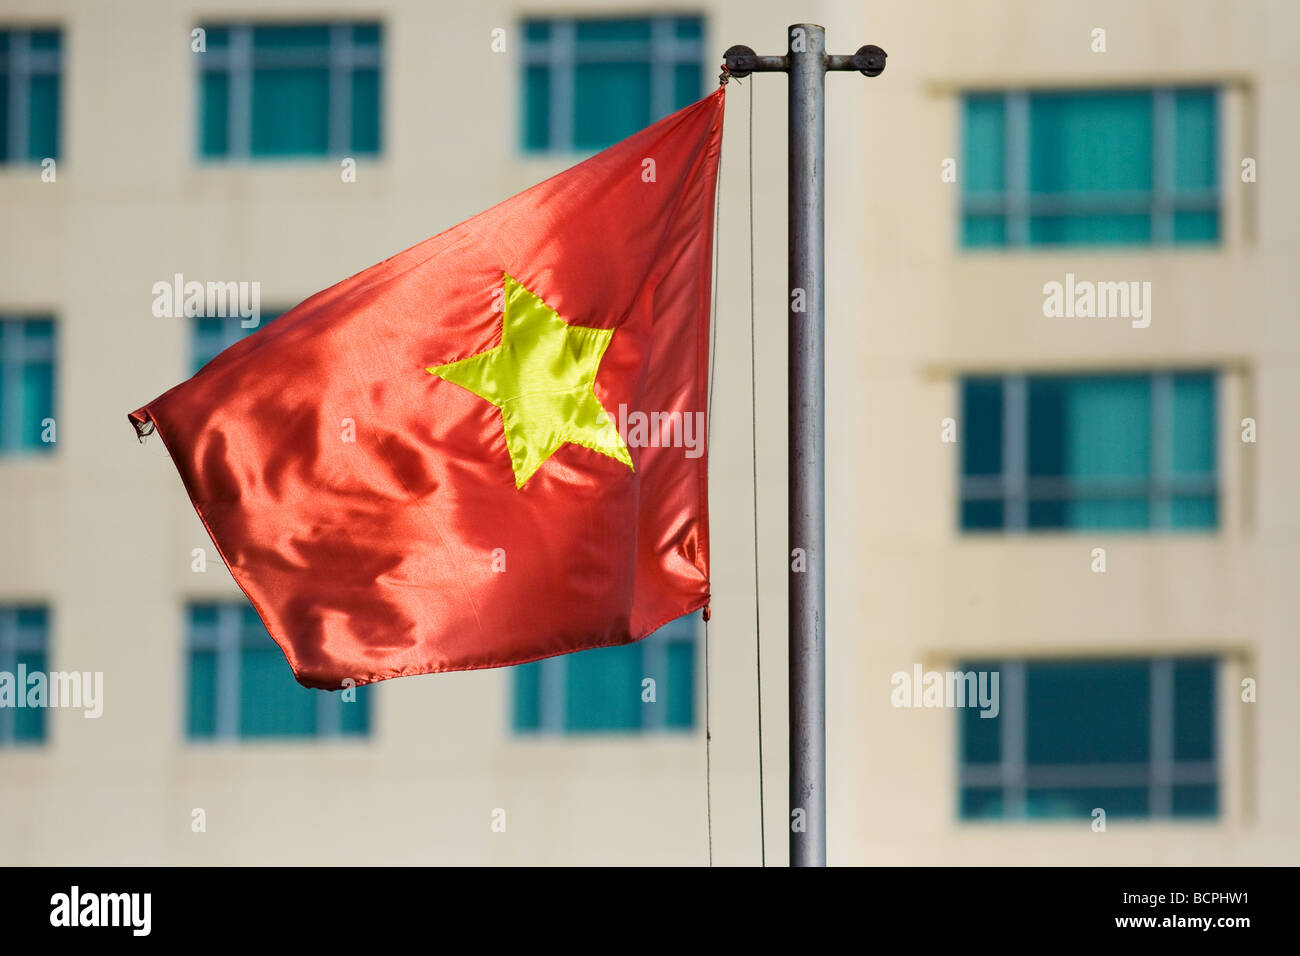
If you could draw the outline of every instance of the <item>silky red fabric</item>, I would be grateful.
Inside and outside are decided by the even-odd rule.
[[[442,671],[500,666],[635,640],[708,602],[707,453],[691,458],[684,447],[629,447],[635,469],[578,444],[565,444],[517,489],[497,407],[425,370],[499,346],[503,318],[493,305],[506,272],[539,296],[571,325],[615,329],[595,379],[595,394],[617,423],[619,409],[691,414],[705,411],[714,205],[725,94],[721,90],[490,210],[319,293],[217,356],[196,375],[129,415],[139,431],[159,433],[213,542],[303,685],[322,688]],[[343,440],[350,419],[356,441]]]

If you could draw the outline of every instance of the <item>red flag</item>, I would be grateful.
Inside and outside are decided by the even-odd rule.
[[[130,416],[140,434],[158,431],[213,542],[303,685],[328,689],[415,674],[516,664],[562,653],[634,641],[708,602],[707,458],[704,440],[714,203],[724,99],[722,90],[507,201],[306,300]]]

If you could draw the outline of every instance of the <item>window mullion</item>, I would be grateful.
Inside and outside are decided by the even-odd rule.
[[[1172,788],[1174,761],[1174,729],[1173,725],[1174,695],[1173,681],[1174,665],[1171,659],[1158,659],[1151,662],[1150,671],[1151,692],[1150,699],[1150,748],[1151,754],[1149,800],[1148,812],[1151,817],[1166,817],[1172,814]]]
[[[227,144],[228,156],[239,159],[248,159],[251,154],[251,139],[253,83],[252,29],[246,25],[238,25],[230,27],[230,40],[227,63],[228,77],[228,113]]]
[[[342,707],[341,692],[337,693],[320,690],[311,690],[316,697],[315,717],[316,721],[315,737],[335,738],[341,736],[342,722]]]
[[[539,688],[539,730],[544,733],[559,733],[565,730],[568,656],[544,658],[540,663]]]
[[[336,156],[346,156],[350,147],[351,85],[350,80],[352,64],[351,25],[336,22],[331,27],[329,52],[328,129],[327,135],[329,151]]]
[[[15,694],[25,693],[25,688],[17,686],[17,611],[13,608],[0,608],[0,671],[14,674],[15,686]],[[11,742],[15,739],[15,710],[11,707],[0,707],[0,744]]]
[[[223,604],[218,607],[216,669],[216,711],[214,723],[214,735],[220,739],[232,739],[238,736],[240,698],[240,659],[242,647],[241,632],[241,607],[236,604]]]
[[[3,415],[0,419],[0,451],[15,450],[21,448],[22,422],[23,410],[22,406],[24,366],[22,359],[22,319],[0,319],[0,388],[3,392]]]
[[[1030,182],[1029,159],[1031,150],[1029,112],[1029,94],[1023,90],[1006,93],[1004,141],[1007,221],[1006,226],[1006,244],[1014,246],[1026,245],[1029,241],[1029,200]]]
[[[1001,764],[1004,816],[1023,815],[1027,803],[1026,756],[1026,669],[1023,661],[1005,661],[1000,664],[1002,683],[1000,694],[1002,723],[1000,730]]]
[[[31,73],[30,32],[25,30],[15,30],[10,35],[9,141],[10,157],[14,162],[27,162],[30,147],[30,117],[29,112]]]
[[[1173,390],[1172,375],[1167,372],[1153,374],[1151,382],[1151,406],[1150,413],[1151,447],[1149,506],[1151,511],[1150,524],[1152,528],[1164,530],[1172,526],[1172,510],[1171,489],[1173,470]]]
[[[667,655],[667,642],[659,633],[650,636],[641,643],[642,679],[649,677],[655,681],[655,702],[649,704],[641,702],[641,730],[646,731],[661,731],[666,725],[666,703],[664,699]],[[640,699],[640,690],[638,686],[638,699]]]
[[[550,150],[572,150],[574,146],[574,124],[576,105],[574,92],[577,66],[576,27],[572,19],[553,22],[549,44],[550,96]]]
[[[1151,215],[1152,243],[1165,244],[1173,242],[1174,175],[1175,171],[1175,105],[1173,89],[1161,88],[1154,91],[1152,106],[1153,127],[1152,134],[1152,170],[1153,194]]]
[[[1004,529],[1010,531],[1024,531],[1028,526],[1027,450],[1028,434],[1028,401],[1026,376],[1012,375],[1005,378],[1003,384],[1003,466]]]
[[[673,39],[673,23],[666,18],[656,17],[651,20],[650,63],[650,77],[651,115],[652,121],[656,121],[672,112],[673,100],[674,63],[672,59]]]

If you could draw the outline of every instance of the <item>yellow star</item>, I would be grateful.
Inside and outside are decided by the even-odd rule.
[[[542,464],[565,443],[579,444],[634,468],[627,446],[592,389],[601,360],[614,330],[569,325],[539,297],[508,275],[504,275],[504,310],[501,345],[463,360],[425,370],[476,394],[500,409],[504,434],[518,488],[522,488]]]

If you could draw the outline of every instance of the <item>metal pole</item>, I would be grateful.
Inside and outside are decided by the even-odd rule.
[[[810,23],[789,27],[788,142],[788,241],[789,245],[788,398],[789,685],[789,793],[791,824],[789,850],[791,866],[825,866],[826,856],[825,783],[825,637],[824,362],[824,28]]]
[[[784,56],[759,56],[747,46],[732,46],[724,55],[727,73],[740,78],[755,72],[789,73],[788,258],[788,390],[789,462],[788,532],[789,554],[789,736],[790,866],[824,866],[826,862],[825,655],[824,341],[824,79],[826,71],[856,70],[873,77],[884,71],[886,53],[877,46],[863,46],[852,56],[826,54],[823,26],[797,23],[788,28],[788,53]]]

